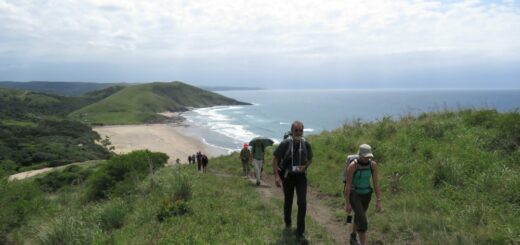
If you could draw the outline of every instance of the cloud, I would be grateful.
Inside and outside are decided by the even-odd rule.
[[[0,55],[8,59],[35,64],[49,61],[59,63],[107,63],[122,66],[137,66],[144,71],[149,63],[161,64],[162,69],[172,69],[167,64],[203,63],[224,69],[217,74],[223,74],[239,64],[245,77],[259,75],[257,69],[283,67],[303,66],[309,69],[321,69],[338,63],[351,64],[361,63],[387,65],[399,70],[406,70],[410,67],[428,67],[434,63],[458,65],[477,61],[520,62],[520,7],[516,1],[412,1],[405,0],[333,1],[289,0],[285,1],[245,0],[188,1],[182,0],[131,1],[107,0],[63,1],[55,0],[41,1],[21,0],[15,2],[0,0]],[[400,59],[401,66],[395,66],[390,58]],[[411,61],[405,57],[416,57]],[[168,71],[157,71],[164,74]]]

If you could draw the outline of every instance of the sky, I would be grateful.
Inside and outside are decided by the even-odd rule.
[[[313,0],[149,0],[145,1],[117,0],[0,0],[0,81],[55,81],[122,82],[182,81],[196,85],[229,86],[251,86],[269,88],[520,88],[520,0],[480,1],[362,0],[358,1],[338,0],[317,1]]]

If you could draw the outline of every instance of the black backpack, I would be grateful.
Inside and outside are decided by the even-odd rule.
[[[292,171],[293,164],[292,159],[294,146],[293,145],[293,140],[292,136],[288,135],[280,145],[284,142],[288,142],[288,146],[286,151],[283,156],[280,160],[279,169],[279,176],[281,176],[282,180]],[[308,152],[306,144],[306,140],[303,136],[300,141],[301,145],[301,152],[307,156]]]

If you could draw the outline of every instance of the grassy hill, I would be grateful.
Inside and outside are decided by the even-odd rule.
[[[0,104],[2,105],[0,108],[0,119],[9,120],[26,120],[35,117],[58,116],[62,117],[74,111],[103,99],[122,89],[124,86],[115,86],[107,88],[93,91],[79,97],[67,97],[39,92],[17,89],[0,88]]]
[[[353,122],[335,130],[307,137],[312,146],[315,157],[308,173],[309,183],[336,213],[336,220],[344,220],[341,174],[346,155],[355,152],[359,144],[368,143],[373,146],[375,158],[379,164],[384,213],[374,213],[374,202],[369,209],[369,244],[419,244],[520,244],[520,177],[520,112],[499,113],[493,110],[465,110],[458,112],[427,113],[416,117],[406,117],[396,121],[385,118],[373,123]],[[0,209],[0,242],[52,244],[136,243],[193,244],[296,244],[282,234],[282,202],[273,198],[268,204],[258,194],[263,191],[241,178],[241,167],[237,153],[209,160],[209,170],[222,174],[197,174],[194,165],[160,168],[151,173],[145,174],[155,160],[165,163],[161,155],[141,152],[115,158],[93,168],[82,165],[83,170],[71,169],[42,181],[29,180],[9,183],[0,180],[0,205],[7,208]],[[333,244],[325,230],[309,218],[307,231],[312,243]],[[265,171],[270,174],[273,147],[268,147]],[[91,201],[93,188],[103,190],[104,197]],[[49,194],[49,183],[56,183]]]
[[[152,122],[158,122],[166,118],[156,113],[170,111],[174,112],[185,111],[189,108],[206,107],[220,105],[242,105],[247,103],[240,102],[181,82],[172,82],[170,83],[153,83],[129,86],[98,102],[85,107],[71,113],[70,117],[87,123],[96,124],[134,124]]]
[[[10,174],[26,170],[66,164],[77,161],[82,161],[94,159],[106,159],[110,152],[94,142],[100,139],[99,135],[86,125],[75,121],[68,120],[64,118],[67,114],[84,106],[104,98],[114,92],[114,88],[97,91],[82,97],[67,97],[23,90],[0,88],[0,176],[4,173]]]
[[[63,96],[81,96],[88,92],[102,89],[114,86],[118,84],[110,83],[99,83],[77,82],[62,82],[42,81],[20,82],[0,81],[0,87],[25,90]]]

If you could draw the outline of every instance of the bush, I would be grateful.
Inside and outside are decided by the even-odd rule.
[[[190,181],[189,183],[189,178],[186,174],[180,173],[176,175],[176,177],[174,185],[174,190],[173,199],[176,200],[183,200],[187,201],[191,199],[192,195],[192,187]]]
[[[46,202],[43,196],[43,194],[36,185],[32,182],[15,181],[9,183],[5,180],[0,180],[0,244],[5,244],[8,242],[7,235],[10,231],[25,224],[30,217],[34,215],[38,215],[40,211],[46,208]]]
[[[191,209],[188,202],[192,197],[192,187],[187,174],[180,172],[176,172],[172,190],[173,190],[173,193],[164,198],[157,215],[157,220],[161,222],[170,217],[184,215],[190,213]]]
[[[52,172],[43,177],[35,179],[39,185],[41,190],[47,192],[54,192],[60,189],[64,186],[69,185],[76,185],[84,182],[89,175],[91,174],[91,170],[84,170],[80,167],[75,165],[71,165],[66,168],[61,172],[58,171]]]
[[[98,212],[96,212],[95,216],[95,220],[99,227],[104,231],[109,231],[120,228],[124,225],[124,220],[129,211],[128,206],[121,200],[117,200],[111,202],[104,206],[100,208]]]
[[[92,201],[107,198],[110,194],[119,195],[127,193],[135,188],[133,181],[142,179],[152,172],[159,168],[164,166],[168,159],[167,155],[163,153],[151,152],[147,150],[135,151],[125,155],[116,156],[107,161],[106,165],[93,174],[92,178],[89,182],[89,185],[87,191],[87,200]]]
[[[481,127],[490,128],[494,126],[498,113],[496,110],[467,110],[469,111],[464,111],[463,121],[468,125],[474,127],[480,126]]]
[[[520,145],[520,113],[516,112],[512,112],[510,113],[506,113],[502,114],[498,117],[496,121],[497,121],[496,126],[499,131],[496,141],[502,148],[508,152],[512,152],[518,149]]]
[[[48,226],[40,230],[38,236],[38,243],[46,245],[54,245],[58,244],[62,245],[69,244],[83,244],[88,245],[93,244],[97,237],[102,237],[102,231],[96,226],[85,221],[81,218],[73,215],[65,215],[60,218],[56,218],[49,222]]]
[[[164,199],[162,204],[157,215],[157,219],[160,223],[170,217],[177,216],[185,215],[186,214],[191,213],[191,209],[187,201],[181,200]]]

